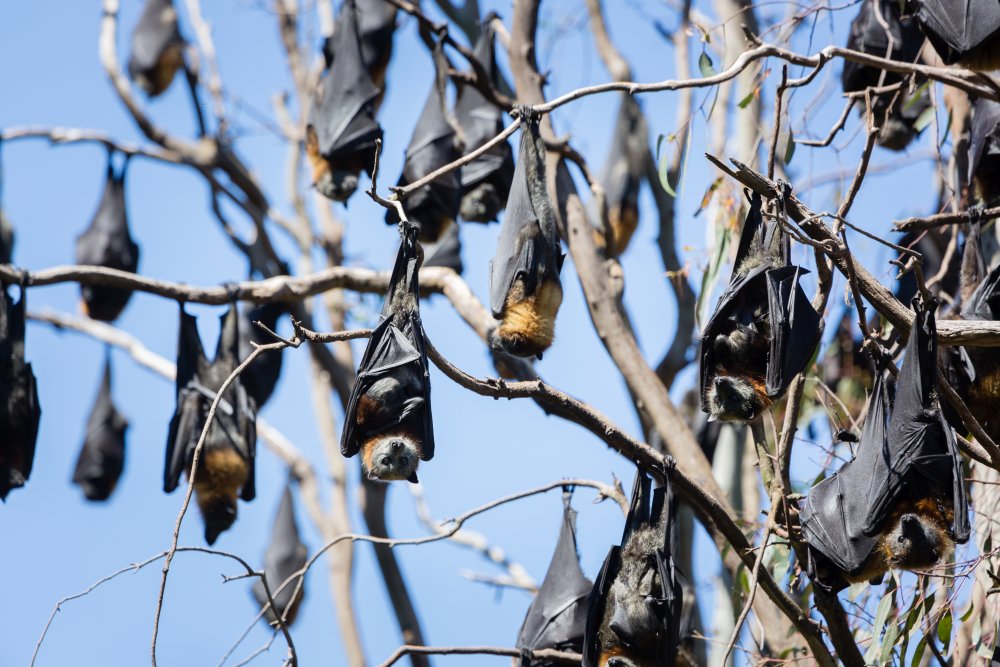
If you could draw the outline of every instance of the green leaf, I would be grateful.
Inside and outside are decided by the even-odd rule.
[[[660,133],[657,138],[655,153],[657,161],[659,161],[661,147],[666,135],[661,134]]]
[[[661,186],[670,196],[676,198],[677,194],[669,182],[668,175],[669,164],[668,153],[669,152],[665,151],[658,158],[658,175]]]
[[[921,113],[916,120],[913,125],[915,132],[920,133],[931,123],[935,116],[936,110],[934,106],[930,106]]]
[[[796,146],[791,128],[789,127],[787,134],[787,142],[785,148],[783,159],[784,165],[789,165],[794,155]]]
[[[981,618],[977,617],[973,623],[973,625],[970,637],[972,643],[977,645],[981,643],[982,633],[982,627]]]
[[[915,649],[910,663],[911,667],[917,667],[921,664],[923,655],[926,649],[927,641],[927,636],[923,636]]]
[[[964,612],[960,618],[960,621],[964,623],[970,618],[975,608],[974,604],[970,601],[968,609]]]
[[[713,76],[717,73],[710,57],[704,50],[699,57],[699,68],[703,77],[709,77]]]
[[[879,656],[879,667],[883,667],[889,663],[893,656],[893,650],[899,635],[899,627],[896,623],[892,623],[889,627],[882,642],[881,650]]]
[[[923,94],[930,86],[930,81],[926,81],[914,91],[913,95],[906,101],[902,108],[903,112],[909,111],[921,98]]]
[[[744,109],[748,107],[754,99],[756,95],[756,91],[752,91],[743,98],[743,99],[738,102],[738,106],[740,109]]]
[[[953,625],[953,618],[951,610],[949,608],[942,617],[937,626],[937,636],[939,640],[943,645],[946,653],[951,636]]]

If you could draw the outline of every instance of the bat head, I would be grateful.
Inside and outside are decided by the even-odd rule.
[[[907,507],[888,523],[889,529],[884,532],[881,541],[881,548],[886,561],[890,566],[909,570],[930,568],[939,562],[953,547],[954,543],[947,528],[946,519],[937,508],[937,504],[933,499],[927,498]]]
[[[486,223],[495,220],[504,203],[501,199],[496,187],[492,182],[483,182],[464,195],[461,202],[460,215],[465,221]]]
[[[0,467],[0,500],[5,501],[7,496],[12,489],[16,488],[20,488],[25,485],[26,479],[22,472],[14,467]]]
[[[877,137],[877,143],[881,146],[890,150],[897,151],[901,151],[909,145],[915,133],[912,123],[908,122],[904,119],[892,116],[889,116],[883,123]]]
[[[770,406],[771,401],[767,394],[763,380],[752,376],[718,375],[709,381],[706,394],[710,421],[718,420],[742,422],[750,422]]]
[[[212,546],[221,533],[229,529],[234,523],[237,516],[236,497],[215,496],[209,502],[204,502],[199,495],[199,504],[204,520],[204,535],[207,543]]]
[[[364,443],[362,447],[363,456],[362,460],[365,473],[369,479],[385,481],[407,480],[414,484],[418,482],[416,472],[421,456],[421,443],[407,433],[396,431],[376,435]]]

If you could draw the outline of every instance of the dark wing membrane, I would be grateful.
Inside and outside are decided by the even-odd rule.
[[[819,343],[823,327],[822,319],[812,306],[801,287],[799,278],[808,271],[796,266],[789,265],[779,269],[767,271],[766,275],[771,335],[769,356],[767,368],[767,391],[772,398],[783,394],[794,377],[803,371],[813,356]]]
[[[262,407],[271,396],[280,377],[283,357],[283,350],[263,352],[241,373],[240,380],[258,408]],[[258,321],[274,332],[278,318],[288,312],[288,305],[280,302],[270,302],[243,311],[243,321],[240,326],[239,349],[239,359],[244,360],[254,351],[251,343],[266,344],[276,341],[254,323]]]
[[[176,10],[171,0],[147,0],[140,18],[132,35],[132,47],[128,67],[131,76],[135,77],[137,73],[144,73],[156,68],[164,51],[171,45],[182,41],[178,27]]]
[[[642,115],[636,100],[628,94],[623,94],[616,119],[610,149],[600,178],[609,205],[637,208],[638,204],[639,191],[644,175],[644,155],[639,151],[648,151],[645,133],[645,127],[642,123]]]
[[[562,258],[557,228],[545,186],[544,145],[538,135],[537,121],[529,121],[522,133],[518,161],[498,239],[497,253],[491,263],[490,276],[490,303],[494,318],[502,317],[507,295],[514,282],[519,279],[524,281],[526,294],[533,294],[541,279],[558,281]]]
[[[970,132],[969,163],[968,175],[970,183],[979,172],[985,177],[995,181],[1000,178],[995,171],[1000,161],[1000,103],[979,97],[973,104],[972,117]]]
[[[587,616],[586,620],[582,662],[582,667],[599,667],[600,650],[599,641],[599,634],[604,616],[607,600],[611,587],[621,568],[621,547],[612,545],[595,581],[588,599]]]
[[[526,615],[518,636],[516,647],[532,649],[557,648],[578,652],[582,650],[586,619],[586,601],[593,585],[584,575],[580,567],[577,551],[575,525],[576,513],[569,505],[569,494],[565,494],[563,516],[557,544],[542,584]],[[546,663],[536,662],[533,667],[545,667]]]
[[[428,96],[406,152],[403,171],[397,185],[405,186],[458,159],[459,154],[456,148],[454,131],[444,116],[438,88],[434,84]],[[440,221],[457,219],[461,200],[461,183],[458,170],[454,170],[420,188],[407,198],[406,207],[410,220],[421,227],[422,236],[428,240],[436,240],[441,230]],[[395,208],[389,208],[384,219],[389,224],[396,224],[400,221]]]
[[[891,0],[865,0],[861,5],[861,9],[851,25],[847,48],[882,58],[911,63],[917,62],[924,38],[916,22],[910,17],[902,18],[899,3]],[[842,76],[844,92],[860,91],[867,87],[879,85],[883,70],[851,61],[845,61]],[[885,72],[883,85],[895,84],[904,77],[899,73]],[[879,19],[876,9],[885,25]]]
[[[285,487],[274,523],[270,543],[265,554],[264,572],[278,612],[284,614],[291,604],[293,610],[288,611],[286,621],[292,622],[294,608],[301,599],[302,588],[298,596],[293,596],[296,586],[296,581],[290,581],[281,592],[276,592],[285,581],[305,565],[308,555],[306,547],[301,540],[297,523],[295,518],[293,501],[290,487]],[[258,580],[253,588],[254,595],[261,607],[267,603],[267,596],[262,583]],[[268,618],[273,621],[276,617],[275,610],[269,610]]]
[[[178,392],[176,408],[169,425],[167,441],[163,491],[169,493],[177,488],[182,472],[188,469],[191,455],[199,437],[202,423],[201,419],[203,395],[194,389],[184,388]]]
[[[358,39],[356,11],[353,0],[347,0],[340,14],[340,23],[333,38],[334,63],[324,78],[319,99],[315,101],[310,113],[309,124],[316,130],[320,154],[329,159],[364,152],[374,153],[375,143],[382,135],[381,128],[375,119],[374,100],[381,93],[373,83],[363,63]],[[372,166],[373,160],[365,163]]]
[[[678,551],[678,539],[676,515],[676,505],[668,479],[665,485],[653,491],[652,506],[650,521],[663,527],[663,546],[655,551],[657,572],[661,583],[660,599],[656,601],[662,622],[660,629],[662,634],[656,650],[657,667],[674,667],[681,639],[682,621],[689,620],[684,618],[684,600],[681,577],[673,556]]]
[[[241,490],[240,497],[245,501],[254,500],[255,493],[256,405],[248,395],[238,375],[230,384],[223,395],[224,404],[220,403],[212,428],[226,430],[230,435],[228,441],[237,451],[247,464],[247,480]],[[220,318],[220,331],[215,356],[203,379],[205,385],[213,392],[219,391],[227,378],[234,372],[238,365],[240,330],[240,318],[237,306],[234,302]]]
[[[357,4],[359,16],[359,34],[363,61],[374,76],[376,69],[384,69],[391,57],[393,37],[396,23],[397,8],[390,3],[383,0],[357,0]]]
[[[801,509],[801,523],[806,542],[846,573],[858,572],[875,547],[877,537],[870,536],[863,530],[869,514],[869,504],[872,491],[880,478],[889,474],[888,463],[886,459],[888,407],[884,383],[884,373],[880,373],[869,399],[866,421],[855,458],[842,466],[839,470],[810,489]]]
[[[76,262],[82,265],[93,265],[133,272],[138,268],[139,248],[130,235],[125,204],[124,171],[116,175],[109,160],[105,187],[98,208],[88,228],[76,240]],[[89,314],[95,319],[110,321],[118,317],[131,295],[130,290],[120,288],[83,285],[80,289]]]
[[[85,437],[71,481],[81,486],[86,497],[91,500],[106,500],[114,489],[123,470],[125,455],[125,433],[128,423],[114,405],[111,394],[111,381],[110,360],[106,360],[104,371],[99,391],[87,423]]]
[[[918,0],[915,16],[925,34],[945,64],[954,64],[959,60],[975,56],[981,51],[990,47],[989,42],[995,39],[1000,28],[1000,5],[990,0]]]
[[[460,274],[464,271],[464,267],[461,256],[461,242],[459,233],[458,224],[453,222],[446,229],[437,242],[422,244],[425,254],[423,267],[440,267],[449,268]]]
[[[32,470],[41,411],[38,402],[36,383],[31,364],[24,361],[26,291],[22,286],[18,303],[13,303],[8,294],[6,285],[0,285],[0,435],[0,500],[4,499],[11,488],[21,487],[30,476]]]

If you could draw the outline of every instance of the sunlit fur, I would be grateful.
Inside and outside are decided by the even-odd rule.
[[[627,248],[637,228],[639,219],[638,211],[635,207],[625,204],[609,208],[608,215],[612,233],[611,252],[615,256],[621,255]]]
[[[358,175],[361,169],[339,168],[331,164],[329,160],[320,153],[317,136],[313,127],[308,127],[306,134],[306,154],[312,173],[312,182],[317,191],[324,196],[335,201],[344,202],[356,191],[358,183]]]
[[[982,45],[972,53],[957,62],[956,65],[978,72],[991,72],[1000,68],[1000,39],[994,37],[988,42]]]
[[[497,215],[503,204],[494,185],[488,181],[479,184],[475,188],[464,195],[460,207],[460,215],[466,221],[486,223],[496,219]]]
[[[766,383],[762,377],[727,375],[729,374],[718,374],[708,382],[707,402],[712,420],[732,421],[745,423],[753,420],[771,405],[772,401],[766,390]]]
[[[370,480],[393,481],[405,480],[416,481],[416,473],[421,455],[421,444],[402,428],[379,434],[365,441],[361,446],[363,471]]]
[[[194,484],[198,504],[204,519],[206,540],[210,545],[214,543],[219,534],[232,526],[236,518],[237,492],[247,482],[248,470],[247,463],[236,450],[228,446],[205,449],[202,454]]]
[[[850,582],[864,582],[879,578],[890,568],[910,570],[926,570],[937,564],[952,551],[954,544],[948,528],[953,520],[953,509],[945,503],[939,504],[935,499],[928,497],[914,501],[906,500],[899,503],[887,519],[876,547],[859,572],[846,577]]]
[[[164,51],[155,67],[147,73],[136,73],[134,77],[135,82],[149,97],[155,97],[165,92],[172,82],[177,72],[184,64],[182,44],[178,43],[171,43]]]
[[[560,284],[554,281],[546,281],[540,284],[534,294],[526,295],[523,280],[516,280],[507,295],[502,321],[495,331],[495,342],[508,353],[521,357],[540,356],[553,342],[556,316],[562,300],[562,290]]]
[[[662,527],[646,525],[633,532],[621,550],[621,567],[608,593],[602,621],[598,632],[599,664],[611,667],[641,667],[654,664],[660,620],[650,599],[662,597],[662,583],[655,567],[654,551],[663,546],[663,534]],[[628,627],[628,636],[619,636],[618,632],[626,632],[621,629],[623,619]]]

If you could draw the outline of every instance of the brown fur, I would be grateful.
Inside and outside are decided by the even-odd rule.
[[[957,62],[956,65],[964,67],[977,72],[990,72],[1000,68],[1000,39],[995,38],[982,45],[972,53]]]
[[[883,526],[881,538],[870,556],[857,574],[846,576],[847,580],[854,583],[865,582],[881,577],[891,567],[914,570],[928,569],[945,557],[950,549],[941,553],[932,561],[908,554],[912,561],[901,567],[898,562],[901,555],[894,547],[890,536],[903,515],[912,513],[920,517],[921,523],[935,533],[940,544],[954,546],[948,528],[954,518],[953,508],[946,505],[940,506],[934,498],[926,497],[915,501],[908,499],[901,501],[885,521]]]
[[[246,483],[248,472],[247,463],[238,452],[229,447],[221,447],[204,451],[199,466],[194,485],[199,506],[203,511],[214,503],[225,498],[235,504],[238,490]]]
[[[638,211],[633,207],[625,205],[609,208],[609,220],[612,232],[611,252],[618,257],[626,250],[638,226]]]
[[[314,185],[320,182],[325,178],[329,178],[331,169],[328,161],[320,154],[317,136],[314,127],[308,126],[306,132],[306,154],[312,173],[312,181]]]
[[[505,350],[519,356],[537,356],[549,348],[554,340],[554,330],[556,315],[561,304],[563,294],[559,283],[547,280],[541,284],[535,294],[525,295],[523,281],[517,279],[508,293],[502,321],[496,331],[497,339]]]
[[[363,394],[359,399],[356,414],[356,424],[360,427],[382,423],[387,419],[387,414],[382,403],[374,399],[367,394]]]

